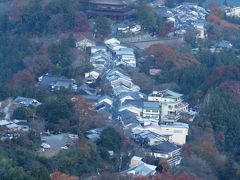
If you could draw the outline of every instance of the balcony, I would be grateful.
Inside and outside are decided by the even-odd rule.
[[[168,122],[173,122],[177,121],[182,117],[180,115],[170,114],[166,115],[160,119],[163,121]]]

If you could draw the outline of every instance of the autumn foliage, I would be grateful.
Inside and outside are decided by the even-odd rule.
[[[52,180],[79,180],[79,178],[74,176],[69,176],[59,171],[56,171],[50,175],[51,179]]]
[[[210,85],[218,83],[220,83],[225,80],[240,78],[240,72],[238,68],[233,66],[221,66],[223,67],[218,67],[214,70],[213,71],[211,75],[209,77],[207,81],[207,84]]]
[[[231,81],[226,81],[220,84],[220,88],[222,91],[227,92],[233,95],[233,96],[238,98],[239,100],[240,98],[240,81],[229,80]]]
[[[33,74],[28,70],[22,70],[18,72],[13,76],[13,78],[8,82],[8,86],[14,89],[15,89],[27,86],[32,86],[36,84],[36,82],[34,74]]]
[[[211,14],[210,16],[209,14],[208,20],[209,22],[214,23],[220,26],[225,29],[236,29],[238,28],[237,25],[230,23],[220,18],[220,17],[213,14]]]
[[[100,126],[104,127],[104,125],[106,117],[102,114],[96,111],[95,107],[89,101],[82,97],[78,96],[75,96],[71,98],[71,100],[74,106],[75,113],[75,117],[76,121],[78,124],[78,126],[86,130],[91,128],[102,127]]]
[[[154,56],[156,58],[156,62],[160,67],[164,65],[167,61],[176,62],[177,57],[176,56],[176,51],[169,46],[164,44],[153,44],[155,45],[151,45],[147,50],[147,54],[150,56]]]

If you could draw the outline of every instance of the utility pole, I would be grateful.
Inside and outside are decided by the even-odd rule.
[[[122,161],[122,154],[121,152],[120,158],[119,169],[119,173],[121,171]]]

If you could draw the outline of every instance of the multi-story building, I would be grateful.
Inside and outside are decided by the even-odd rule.
[[[144,126],[139,126],[135,128],[132,129],[132,133],[136,135],[138,132],[138,134],[146,131],[149,132],[151,132],[157,134],[162,137],[167,137],[166,141],[172,142],[175,144],[180,145],[184,145],[186,142],[186,138],[188,135],[189,125],[185,123],[175,122],[173,123],[162,124],[158,125],[157,123],[151,123],[150,125]]]
[[[157,145],[151,146],[150,148],[150,152],[145,153],[148,154],[149,154],[155,157],[156,158],[161,158],[167,160],[168,163],[171,167],[176,166],[180,164],[182,158],[181,155],[181,146],[175,144],[168,141],[163,141],[165,142],[162,142]]]
[[[134,14],[135,12],[135,11],[126,0],[89,0],[88,3],[89,3],[89,7],[88,14],[93,15],[102,15],[110,17],[118,18],[130,16]]]
[[[169,135],[169,141],[179,145],[182,145],[186,143],[186,138],[188,135],[189,125],[185,123],[175,122],[174,123],[162,124],[160,124],[160,131],[163,134]]]
[[[143,118],[150,118],[159,119],[160,113],[160,103],[155,101],[145,101],[147,102],[143,102],[143,115],[142,113]]]
[[[183,102],[182,96],[184,95],[168,90],[167,88],[167,90],[159,91],[154,91],[148,96],[148,100],[151,101],[156,101],[160,102],[161,106],[161,110],[160,117],[162,122],[173,122],[179,120],[181,116],[179,115],[183,112],[187,112],[188,110],[188,103]]]

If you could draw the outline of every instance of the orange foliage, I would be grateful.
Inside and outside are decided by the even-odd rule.
[[[78,96],[74,96],[71,100],[73,102],[75,110],[76,115],[79,120],[79,124],[80,126],[85,123],[83,122],[86,121],[90,118],[89,117],[96,115],[96,113],[97,113],[95,109],[90,102],[85,99],[82,97]]]
[[[237,25],[233,24],[221,19],[219,16],[212,14],[208,16],[208,21],[216,24],[220,26],[225,29],[237,29],[238,27]]]
[[[223,67],[219,67],[215,69],[209,77],[207,81],[207,82],[209,85],[213,84],[218,83],[228,78],[230,79],[233,78],[238,78],[236,77],[240,78],[240,73],[239,69],[233,66],[221,66]]]
[[[84,32],[88,31],[89,27],[89,23],[87,17],[81,12],[77,14],[75,20],[76,24],[75,31],[80,32]]]
[[[97,112],[94,106],[88,101],[84,98],[80,96],[74,96],[71,100],[74,106],[75,112],[75,119],[78,124],[78,126],[84,129],[88,130],[92,128],[100,127],[104,127],[106,124],[105,120],[108,118],[103,114],[98,112]]]
[[[220,15],[220,11],[219,6],[217,3],[211,3],[210,8],[212,14],[219,16]]]
[[[150,56],[152,55],[157,58],[157,64],[161,66],[166,62],[169,61],[175,62],[177,58],[176,55],[176,51],[170,47],[164,44],[153,44],[155,45],[151,45],[147,50],[147,54]]]
[[[221,19],[217,16],[213,14],[212,14],[208,16],[208,21],[211,22],[218,24],[222,23],[221,22]]]
[[[13,77],[8,83],[8,86],[11,88],[17,89],[25,86],[32,86],[36,84],[35,76],[30,71],[25,69],[26,70],[22,70],[16,73]]]
[[[43,72],[47,72],[54,67],[53,66],[53,65],[51,61],[47,55],[37,55],[33,57],[28,57],[24,59],[24,64],[30,72],[34,74],[38,74]]]
[[[50,175],[51,179],[52,180],[79,180],[79,178],[74,176],[69,176],[61,172],[57,171],[55,172]]]
[[[134,180],[148,180],[148,177],[142,176],[137,176],[139,177],[135,177]]]
[[[238,27],[236,25],[223,20],[222,20],[220,25],[225,29],[237,29]]]
[[[220,89],[225,92],[227,92],[231,94],[235,97],[238,97],[236,98],[240,99],[240,81],[236,81],[230,80],[231,81],[226,81],[220,84]]]
[[[195,175],[188,172],[184,172],[182,173],[178,176],[174,176],[168,173],[163,173],[159,175],[153,177],[152,180],[203,180],[203,178],[198,177]]]
[[[179,67],[182,67],[194,64],[195,65],[199,65],[200,63],[197,59],[190,54],[189,53],[185,53],[180,56],[178,62],[177,60],[175,64]]]

